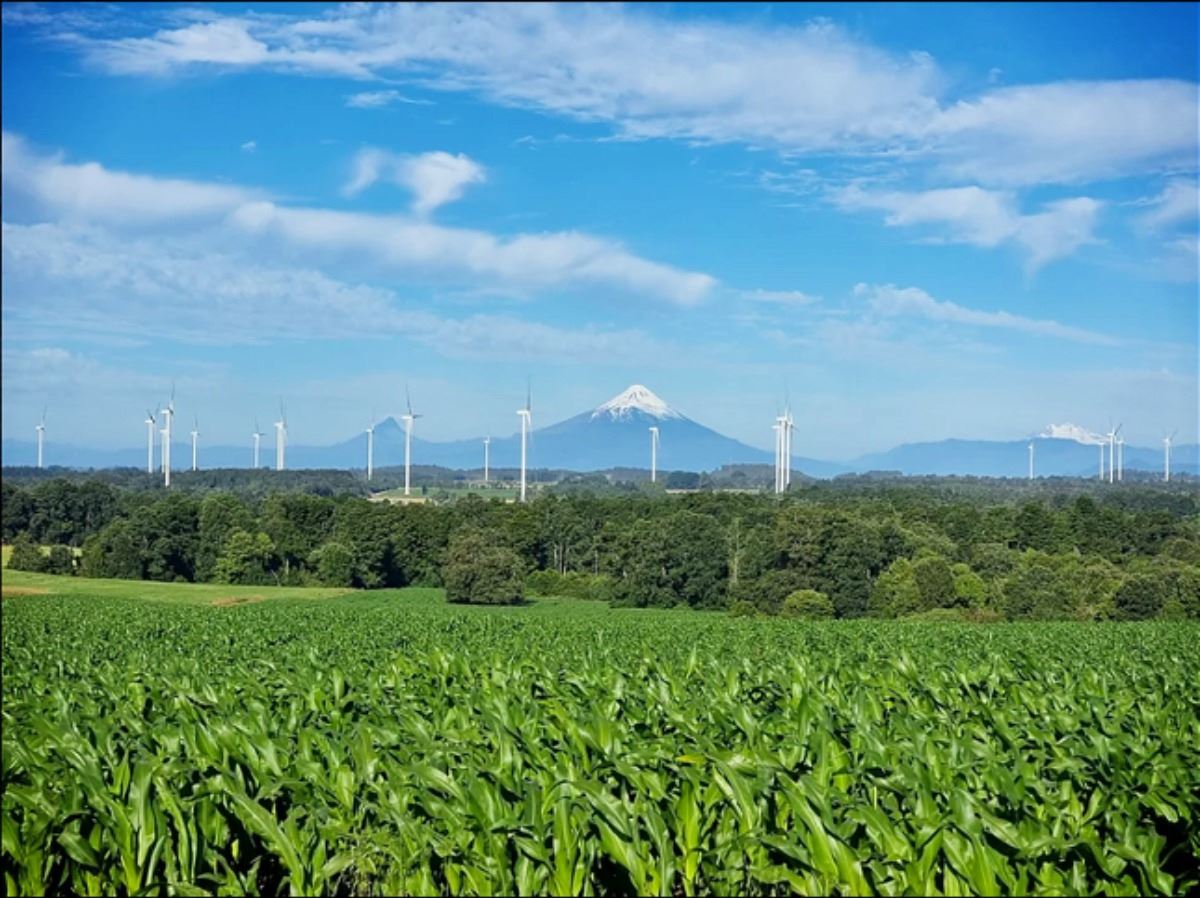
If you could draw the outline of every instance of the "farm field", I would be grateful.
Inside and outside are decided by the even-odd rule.
[[[857,621],[812,623],[547,600],[512,608],[448,607],[437,590],[312,590],[95,581],[3,571],[3,865],[6,893],[677,894],[816,894],[1185,893],[1200,888],[1200,625],[1179,622],[1112,625],[1029,623],[988,626]]]
[[[419,486],[411,490],[410,499],[445,497],[452,499],[459,499],[468,495],[477,495],[484,499],[515,500],[519,495],[519,487],[498,487],[490,486],[486,489],[481,487],[446,487],[439,486],[429,488],[427,493],[421,493]],[[372,499],[392,499],[399,500],[404,498],[403,487],[372,493]],[[532,484],[527,484],[527,492],[537,492],[537,487]]]

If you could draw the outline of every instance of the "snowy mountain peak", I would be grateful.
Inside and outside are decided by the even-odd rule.
[[[1069,423],[1053,424],[1037,436],[1044,438],[1069,440],[1086,445],[1094,445],[1106,442],[1103,436],[1092,433],[1081,426]]]
[[[596,408],[591,415],[593,419],[605,414],[614,419],[626,418],[631,411],[639,411],[659,419],[668,418],[678,418],[682,416],[667,405],[664,401],[645,386],[635,383],[616,396]]]

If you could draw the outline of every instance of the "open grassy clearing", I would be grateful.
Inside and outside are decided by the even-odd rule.
[[[1175,893],[1196,889],[1200,840],[1199,627],[1193,624],[1085,625],[1067,623],[978,626],[854,621],[817,624],[681,612],[610,609],[600,603],[554,600],[507,608],[447,606],[438,590],[253,590],[272,599],[213,608],[218,587],[39,578],[5,571],[4,585],[54,590],[3,603],[5,877],[8,894],[63,891],[453,894],[938,893]]]
[[[519,497],[519,487],[480,487],[470,486],[442,487],[429,487],[427,493],[421,493],[420,488],[415,488],[411,490],[409,498],[414,499],[424,498],[429,499],[445,496],[456,499],[469,495],[477,495],[485,499],[511,500]],[[404,499],[403,487],[372,493],[372,499]],[[534,485],[528,485],[526,490],[532,493],[535,489]]]
[[[61,596],[91,596],[149,600],[182,604],[210,604],[227,598],[242,601],[288,598],[306,600],[331,598],[355,592],[349,589],[252,586],[240,586],[225,584],[204,584],[98,579],[52,575],[5,569],[0,574],[4,598],[31,594],[30,589]]]

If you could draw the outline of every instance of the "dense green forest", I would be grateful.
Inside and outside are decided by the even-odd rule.
[[[1129,484],[1109,490],[1081,481],[1022,486],[967,478],[909,479],[851,478],[799,486],[783,498],[751,493],[700,492],[680,495],[626,488],[597,493],[580,478],[523,505],[466,496],[454,502],[396,505],[364,499],[357,488],[343,492],[311,475],[306,487],[322,484],[323,495],[297,490],[260,493],[261,481],[235,492],[174,489],[168,494],[89,477],[2,484],[3,540],[14,545],[11,566],[96,577],[271,584],[375,587],[456,585],[468,581],[459,566],[485,555],[498,563],[509,594],[516,576],[528,593],[569,595],[629,606],[675,606],[803,616],[1130,619],[1161,616],[1200,617],[1200,495],[1191,484],[1165,488]],[[41,546],[79,547],[42,553]]]

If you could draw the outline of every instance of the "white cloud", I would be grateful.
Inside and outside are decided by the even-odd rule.
[[[1028,268],[1035,271],[1049,262],[1068,256],[1084,245],[1097,242],[1093,232],[1098,214],[1103,204],[1099,201],[1086,197],[1075,197],[1056,201],[1045,204],[1044,211],[1019,217],[1014,237],[1016,242],[1024,247],[1028,255]]]
[[[160,30],[150,37],[92,41],[88,46],[88,58],[113,74],[165,75],[180,67],[196,64],[209,64],[241,67],[267,62],[271,55],[267,45],[249,34],[250,23],[233,18],[223,18],[212,21],[192,24],[181,28]]]
[[[1178,224],[1195,226],[1200,215],[1200,187],[1195,180],[1173,179],[1165,185],[1164,189],[1157,196],[1145,199],[1136,204],[1148,207],[1148,211],[1139,217],[1140,224],[1151,229],[1166,229]]]
[[[352,108],[371,109],[382,108],[395,103],[418,105],[433,105],[429,100],[410,98],[393,89],[360,92],[346,96],[345,106]]]
[[[1049,262],[1069,255],[1082,246],[1095,241],[1093,231],[1102,203],[1086,196],[1048,202],[1039,213],[1023,214],[1018,210],[1016,197],[1010,192],[986,190],[977,186],[939,189],[918,192],[872,191],[854,185],[830,193],[835,205],[848,210],[879,210],[887,213],[884,220],[887,225],[905,227],[927,225],[940,227],[943,240],[983,247],[993,247],[1012,242],[1022,247],[1027,254],[1030,269],[1035,270]]]
[[[404,324],[388,292],[365,287],[350,287],[309,268],[258,265],[190,241],[110,235],[94,227],[66,227],[52,224],[22,225],[3,223],[5,314],[20,323],[49,328],[72,328],[82,335],[106,335],[144,340],[164,338],[197,344],[252,344],[291,339],[343,338],[396,330]]]
[[[700,302],[717,283],[713,277],[645,260],[624,250],[619,244],[576,232],[555,232],[502,238],[480,230],[446,227],[408,218],[326,210],[285,208],[265,201],[241,206],[230,220],[249,233],[272,237],[306,254],[323,253],[336,257],[365,258],[386,269],[422,268],[465,273],[477,278],[500,279],[509,285],[545,288],[581,283],[605,284],[652,295],[685,307]]]
[[[361,78],[403,76],[434,89],[475,91],[501,103],[543,110],[577,120],[612,124],[623,137],[748,143],[802,152],[901,153],[933,159],[952,177],[1001,186],[1049,182],[1073,182],[1160,170],[1165,166],[1196,167],[1198,86],[1181,80],[1075,81],[989,88],[980,95],[945,103],[948,81],[929,54],[888,52],[822,19],[797,27],[680,19],[615,5],[399,5],[382,7],[348,5],[317,18],[219,17],[142,38],[83,41],[88,60],[114,73],[165,74],[197,67],[267,66],[277,71],[338,74]]]
[[[1009,329],[1040,336],[1044,336],[1097,345],[1116,345],[1119,341],[1102,334],[1061,324],[1053,320],[1028,318],[1004,311],[990,312],[967,308],[948,301],[940,301],[918,288],[899,288],[893,285],[870,285],[859,283],[854,287],[854,294],[867,300],[872,311],[885,317],[913,316],[935,321],[979,327]]]
[[[93,227],[3,224],[3,309],[6,338],[87,340],[121,344],[130,339],[144,343],[162,339],[197,345],[259,345],[290,341],[400,338],[413,340],[453,358],[652,363],[676,352],[672,345],[637,331],[588,326],[569,329],[504,315],[476,314],[457,319],[433,314],[417,304],[403,303],[394,291],[340,281],[311,268],[272,266],[175,238],[111,236]]]
[[[413,211],[419,215],[426,215],[438,207],[461,197],[468,185],[485,182],[486,170],[478,163],[461,153],[456,155],[441,151],[436,151],[413,156],[394,154],[375,148],[364,148],[354,157],[352,178],[343,190],[345,194],[353,196],[382,178],[407,188],[414,194]]]
[[[63,162],[60,156],[42,156],[30,151],[22,138],[9,132],[3,132],[2,175],[4,189],[28,195],[40,206],[65,217],[118,222],[147,223],[221,216],[255,197],[257,193],[243,188],[178,179],[161,178],[110,170],[94,162],[75,164]]]
[[[245,153],[252,154],[257,151],[257,143],[253,139],[244,143],[240,147],[241,151]]]
[[[1127,81],[1072,81],[1004,88],[945,108],[924,125],[925,147],[939,158],[948,176],[993,185],[1014,186],[1039,183],[1075,183],[1173,168],[1196,169],[1199,96],[1196,83],[1173,80],[1131,80]]]
[[[105,391],[106,396],[114,392],[126,396],[133,392],[143,399],[149,394],[163,390],[164,385],[162,377],[112,367],[84,354],[54,346],[40,346],[30,349],[4,348],[3,353],[3,366],[5,373],[5,398],[44,397],[58,405],[62,400],[95,394],[99,390]],[[58,420],[60,434],[67,421],[60,414]],[[48,421],[55,423],[55,416],[51,414]]]
[[[615,242],[572,231],[500,237],[481,230],[442,227],[417,218],[278,206],[242,188],[116,172],[95,163],[76,165],[29,153],[20,137],[4,133],[3,187],[32,197],[36,203],[65,220],[135,227],[207,219],[217,232],[261,235],[281,240],[283,247],[307,252],[322,252],[357,263],[368,260],[390,271],[424,269],[468,279],[486,278],[491,286],[542,288],[594,283],[649,294],[682,306],[701,302],[716,284],[714,277],[639,258]],[[468,184],[483,178],[482,168],[464,156],[433,153],[415,157],[386,157],[394,175],[414,190],[416,211],[425,212],[457,197]]]

